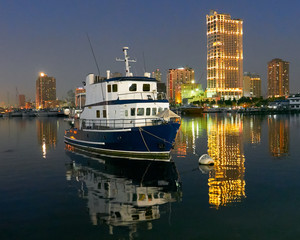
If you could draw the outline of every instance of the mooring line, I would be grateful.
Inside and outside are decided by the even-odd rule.
[[[166,142],[172,145],[173,144],[165,139],[159,137],[141,128],[139,128],[141,132],[142,131],[143,131],[147,133],[152,136],[164,141],[165,142]]]

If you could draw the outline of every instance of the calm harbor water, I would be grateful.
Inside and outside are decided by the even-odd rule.
[[[64,131],[69,125],[60,118],[0,118],[0,239],[300,239],[300,233],[300,157],[300,115],[247,116],[210,114],[200,117],[184,117],[172,156],[173,162],[169,163],[122,161],[118,159],[97,158],[76,151],[70,146],[66,146],[63,141]],[[197,159],[206,152],[216,161],[213,167],[199,166]]]

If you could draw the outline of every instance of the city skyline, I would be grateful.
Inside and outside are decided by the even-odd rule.
[[[236,18],[243,19],[244,71],[254,72],[260,75],[262,80],[262,94],[266,97],[267,89],[267,63],[274,58],[280,58],[290,62],[290,88],[297,92],[300,90],[300,82],[298,78],[300,70],[297,66],[299,59],[299,46],[294,44],[300,36],[296,30],[300,23],[296,13],[298,3],[293,2],[277,3],[270,9],[269,5],[270,1],[253,1],[249,3],[239,3],[235,1],[206,1],[200,2],[191,0],[188,5],[181,1],[153,1],[149,4],[136,1],[122,2],[117,1],[101,2],[58,1],[44,2],[37,1],[29,2],[16,1],[2,3],[0,11],[2,35],[1,43],[2,49],[0,80],[1,84],[0,95],[0,103],[7,100],[7,92],[11,101],[15,101],[15,90],[17,86],[20,93],[31,99],[35,99],[35,80],[40,71],[56,77],[57,81],[57,97],[61,98],[66,95],[67,91],[80,86],[86,75],[91,72],[98,74],[89,46],[86,33],[90,36],[100,68],[101,75],[105,75],[106,70],[113,72],[124,72],[122,63],[115,62],[123,46],[129,46],[131,56],[139,61],[132,66],[133,73],[140,75],[146,69],[149,73],[158,68],[163,72],[162,82],[166,82],[167,69],[188,66],[195,70],[195,81],[202,84],[206,89],[206,16],[212,8],[221,13],[227,13]],[[122,11],[126,6],[127,12]]]

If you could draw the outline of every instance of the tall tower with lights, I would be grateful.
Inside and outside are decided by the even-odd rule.
[[[289,62],[284,61],[281,59],[276,58],[276,59],[271,60],[268,64],[268,97],[277,97],[288,96],[289,94]]]
[[[209,15],[206,16],[207,24],[207,96],[212,97],[228,99],[239,98],[242,96],[243,92],[243,21],[240,19],[231,19],[230,14],[220,14],[212,10]]]
[[[53,77],[49,77],[44,73],[40,73],[40,74],[36,81],[36,108],[39,109],[45,108],[45,107],[49,102],[57,100],[56,99],[56,79]]]

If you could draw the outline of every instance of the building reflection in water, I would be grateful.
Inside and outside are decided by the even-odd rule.
[[[46,119],[38,119],[36,120],[37,128],[37,135],[38,143],[41,145],[42,149],[43,158],[46,158],[48,149],[55,148],[57,143],[57,130],[58,126],[57,125],[58,123],[56,119],[48,118],[44,118]]]
[[[152,229],[152,220],[159,219],[161,213],[160,209],[164,204],[167,209],[163,211],[171,213],[169,203],[182,200],[181,185],[176,167],[174,162],[166,162],[138,161],[122,159],[112,159],[102,157],[95,159],[90,156],[78,155],[79,152],[70,145],[66,145],[66,153],[73,162],[67,167],[67,180],[71,181],[76,180],[81,184],[79,197],[86,199],[92,224],[97,225],[105,225],[109,227],[109,233],[113,235],[116,227],[123,226],[128,227],[130,238],[136,232],[140,226],[146,226],[147,229]]]
[[[289,152],[289,118],[283,115],[272,115],[268,117],[268,126],[269,144],[269,148],[270,154],[274,157],[281,157],[287,155]]]
[[[181,119],[181,126],[176,138],[176,142],[174,150],[177,154],[177,157],[186,157],[188,151],[193,153],[194,155],[196,151],[196,146],[195,142],[197,138],[201,135],[203,129],[206,129],[206,119],[201,117],[197,118],[192,118],[186,117]]]
[[[244,142],[254,144],[259,144],[261,141],[262,128],[261,128],[264,117],[261,115],[251,115],[243,117],[242,116],[243,124],[243,136]]]
[[[231,203],[240,202],[246,197],[245,192],[245,179],[244,181],[245,168],[244,164],[245,160],[243,149],[243,124],[240,115],[236,115],[228,117],[220,115],[215,115],[213,118],[208,116],[207,124],[208,146],[208,154],[213,158],[215,162],[213,170],[209,172],[209,177],[208,181],[209,189],[209,203],[213,206],[217,208],[221,206],[225,206]]]

